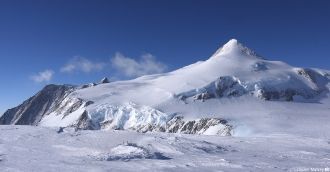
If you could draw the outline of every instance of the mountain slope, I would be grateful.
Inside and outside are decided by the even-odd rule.
[[[249,133],[259,134],[285,131],[301,133],[297,122],[314,124],[319,120],[327,119],[329,84],[329,72],[324,70],[293,67],[283,62],[266,60],[233,38],[207,60],[199,62],[168,73],[144,76],[133,80],[110,82],[101,82],[101,84],[91,84],[68,89],[64,94],[58,94],[56,88],[50,95],[58,95],[48,100],[43,100],[44,94],[39,93],[35,96],[16,108],[7,111],[0,119],[0,124],[23,124],[49,126],[73,126],[83,129],[115,129],[134,130],[142,132],[155,131],[200,134],[238,135]],[[321,121],[319,128],[310,129],[310,135],[322,128],[326,128]],[[302,111],[300,115],[289,109],[298,109]],[[48,93],[46,87],[42,92]],[[289,119],[283,122],[283,118]],[[304,114],[308,112],[313,115]]]
[[[73,86],[65,85],[48,85],[35,95],[22,103],[22,104],[12,109],[7,110],[0,118],[0,124],[6,124],[29,125],[36,125],[43,117],[45,115],[54,109],[58,108],[58,104],[60,104],[64,99],[66,97],[74,90]]]
[[[277,88],[282,87],[283,90],[288,89],[301,90],[306,91],[310,94],[315,95],[314,91],[318,92],[327,91],[326,85],[329,80],[326,73],[322,71],[316,71],[312,69],[308,69],[296,68],[282,62],[272,61],[265,60],[259,57],[254,55],[253,51],[243,46],[235,40],[231,40],[221,48],[208,60],[191,65],[169,73],[141,77],[134,80],[114,82],[107,85],[102,85],[102,87],[95,87],[88,89],[77,91],[77,94],[85,99],[89,99],[98,101],[103,100],[113,103],[124,103],[128,100],[137,103],[151,106],[159,104],[180,94],[189,91],[202,88],[215,81],[220,77],[237,77],[242,83],[246,83],[245,87],[275,87]],[[109,96],[104,96],[105,91]],[[147,96],[148,99],[140,98]],[[311,97],[305,96],[307,99]],[[246,88],[250,90],[253,88]]]

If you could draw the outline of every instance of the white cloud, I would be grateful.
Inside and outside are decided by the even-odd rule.
[[[51,80],[54,74],[54,71],[48,69],[48,70],[43,71],[38,73],[39,74],[32,75],[31,78],[32,80],[38,83],[45,82],[47,82]]]
[[[122,73],[126,76],[131,77],[136,77],[149,74],[161,73],[165,71],[166,71],[167,67],[166,65],[156,60],[154,56],[150,54],[145,54],[140,57],[140,59],[136,60],[132,58],[126,57],[120,53],[116,53],[114,57],[111,60],[112,66]]]
[[[70,73],[76,71],[80,72],[79,71],[87,73],[89,73],[93,71],[98,71],[102,70],[105,66],[105,63],[99,62],[93,62],[87,59],[88,58],[80,57],[75,57],[68,62],[70,63],[68,63],[60,69],[61,72]]]

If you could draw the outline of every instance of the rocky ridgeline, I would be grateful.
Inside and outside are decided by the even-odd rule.
[[[329,91],[326,86],[329,82],[327,74],[322,74],[310,69],[297,68],[295,72],[313,85],[313,88],[304,88],[296,89],[291,85],[297,84],[297,81],[288,77],[288,80],[281,83],[276,86],[270,86],[267,80],[263,81],[254,82],[250,82],[246,83],[242,81],[237,77],[231,76],[220,76],[217,80],[202,88],[196,89],[176,95],[180,100],[185,101],[190,98],[194,100],[199,100],[204,101],[208,99],[214,98],[231,97],[237,97],[245,95],[251,95],[264,100],[274,100],[293,101],[295,96],[298,96],[304,99],[311,99],[316,97],[320,95],[321,93]],[[256,65],[259,70],[267,70],[267,67],[261,64]]]
[[[79,87],[71,85],[56,85],[52,84],[45,86],[42,90],[32,97],[25,101],[20,105],[14,108],[7,110],[0,118],[0,125],[6,125],[10,124],[21,125],[37,125],[41,121],[43,117],[52,113],[63,114],[63,118],[83,106],[87,106],[93,103],[93,102],[71,97],[69,95],[76,90],[98,85],[98,84],[102,84],[109,83],[109,79],[105,77],[97,84],[87,84]]]
[[[63,101],[71,92],[75,90],[75,87],[70,85],[48,85],[42,89],[42,90],[32,97],[25,101],[20,105],[14,108],[7,110],[0,118],[0,124],[5,124],[26,125],[37,125],[40,120],[46,115],[58,109],[60,105]]]
[[[71,126],[77,129],[87,130],[96,130],[100,129],[105,130],[132,130],[143,133],[150,132],[163,132],[172,133],[195,134],[204,134],[215,135],[230,136],[233,128],[226,120],[218,118],[206,118],[191,120],[185,120],[184,117],[176,114],[170,115],[148,106],[138,105],[131,103],[130,103],[119,106],[107,105],[98,105],[89,110],[85,110],[77,122]]]
[[[85,84],[79,87],[82,89],[96,86],[100,84],[105,84],[110,83],[110,80],[106,77],[105,77],[98,83],[91,83]]]
[[[171,133],[194,134],[198,134],[227,136],[231,136],[232,132],[233,132],[233,128],[226,120],[218,118],[205,118],[185,121],[183,116],[176,116],[171,119],[167,121],[165,125],[157,125],[150,123],[139,125],[132,127],[125,128],[121,127],[111,119],[98,123],[89,118],[87,110],[82,115],[80,119],[78,120],[77,124],[70,126],[75,128],[78,130],[95,130],[99,129],[112,130],[132,130],[143,133],[150,132],[162,132]]]

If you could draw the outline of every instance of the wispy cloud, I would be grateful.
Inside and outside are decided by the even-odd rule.
[[[161,73],[167,70],[167,65],[166,65],[159,61],[152,55],[148,53],[142,55],[138,58],[131,58],[124,55],[120,53],[116,53],[114,57],[110,61],[106,62],[99,62],[101,61],[96,62],[86,58],[82,57],[75,57],[70,60],[66,64],[61,67],[59,71],[62,73],[69,73],[80,72],[87,73],[94,72],[103,71],[104,68],[108,66],[110,71],[114,71],[117,72],[118,76],[135,77],[151,74]],[[30,79],[38,83],[47,82],[51,81],[55,73],[53,70],[47,69],[31,76],[30,75]]]
[[[161,73],[165,71],[166,71],[167,67],[166,65],[156,60],[156,58],[152,55],[148,53],[147,54],[143,54],[140,58],[136,60],[132,58],[127,57],[120,53],[116,53],[114,57],[111,59],[111,63],[114,68],[126,76],[131,77],[136,77],[149,74]]]
[[[104,68],[106,64],[102,62],[93,62],[90,60],[86,58],[82,57],[75,57],[72,59],[65,65],[59,70],[62,72],[67,73],[78,72],[82,72],[89,73],[95,71],[100,71]]]
[[[54,74],[54,71],[47,69],[47,70],[40,72],[37,74],[31,76],[31,79],[35,82],[39,83],[43,82],[47,82],[51,80]]]

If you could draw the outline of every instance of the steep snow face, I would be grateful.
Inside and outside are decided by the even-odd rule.
[[[85,107],[86,107],[94,102],[88,101],[86,102],[80,99],[76,98],[66,97],[58,106],[58,108],[48,114],[44,116],[38,124],[38,125],[45,126],[59,126],[64,127],[74,125],[85,111]]]

